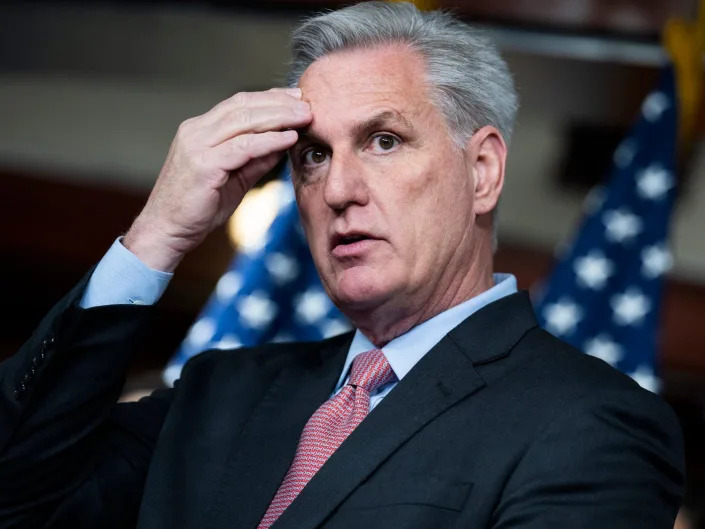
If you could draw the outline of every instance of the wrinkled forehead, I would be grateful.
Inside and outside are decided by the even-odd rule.
[[[311,127],[342,125],[367,119],[382,112],[391,112],[411,121],[418,119],[425,114],[434,110],[431,104],[425,76],[425,65],[422,57],[404,44],[392,44],[377,47],[337,51],[317,60],[309,66],[298,83],[303,92],[303,99],[311,103],[314,119]]]

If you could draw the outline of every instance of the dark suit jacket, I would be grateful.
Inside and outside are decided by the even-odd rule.
[[[431,350],[344,442],[272,528],[276,529],[349,528],[609,528],[670,529],[679,505],[683,467],[680,429],[668,406],[602,362],[577,352],[538,328],[526,293],[519,293],[491,304],[464,321]],[[255,528],[291,463],[300,432],[313,411],[330,396],[343,365],[351,334],[310,344],[280,344],[245,350],[207,352],[190,360],[174,390],[162,390],[137,403],[115,405],[133,343],[148,324],[149,307],[115,306],[84,310],[74,307],[84,285],[80,285],[54,308],[20,352],[2,364],[0,371],[0,527],[115,528]]]

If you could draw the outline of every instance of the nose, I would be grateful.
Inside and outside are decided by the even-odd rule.
[[[364,168],[358,158],[351,153],[343,153],[339,151],[332,156],[325,182],[323,195],[326,203],[332,210],[342,211],[353,205],[365,205],[368,200],[368,190],[364,174]]]

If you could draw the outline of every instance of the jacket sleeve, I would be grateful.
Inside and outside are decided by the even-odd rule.
[[[77,305],[89,276],[87,276],[49,312],[32,336],[15,355],[0,364],[0,527],[124,527],[134,523],[151,454],[172,398],[172,390],[161,390],[137,403],[115,404],[122,388],[131,350],[138,348],[140,336],[148,325],[151,307],[121,305],[82,309]]]
[[[613,529],[672,529],[682,496],[683,478],[683,451],[680,425],[669,407],[654,395],[635,387],[623,390],[595,392],[600,396],[584,399],[580,406],[569,408],[552,422],[532,444],[511,475],[495,513],[493,529],[540,529],[553,528],[570,529],[603,527]]]

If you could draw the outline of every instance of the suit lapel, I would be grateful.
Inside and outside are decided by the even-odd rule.
[[[391,454],[405,441],[426,424],[455,403],[482,387],[483,383],[470,363],[450,340],[445,339],[427,354],[368,416],[329,459],[271,529],[309,529],[317,526],[366,478]]]
[[[279,519],[273,524],[272,529],[309,529],[319,526],[347,496],[408,439],[448,408],[482,388],[485,384],[474,365],[493,362],[507,356],[511,348],[526,332],[536,324],[528,297],[522,292],[492,303],[466,320],[432,348],[375,409],[362,422],[323,466]]]
[[[247,424],[227,463],[223,478],[218,487],[221,494],[228,492],[220,506],[220,527],[224,521],[231,527],[252,528],[256,527],[272,499],[292,461],[299,438],[305,424],[312,414],[331,394],[342,369],[350,341],[349,337],[331,344],[319,354],[307,355],[307,360],[298,361],[283,371],[273,383]]]

